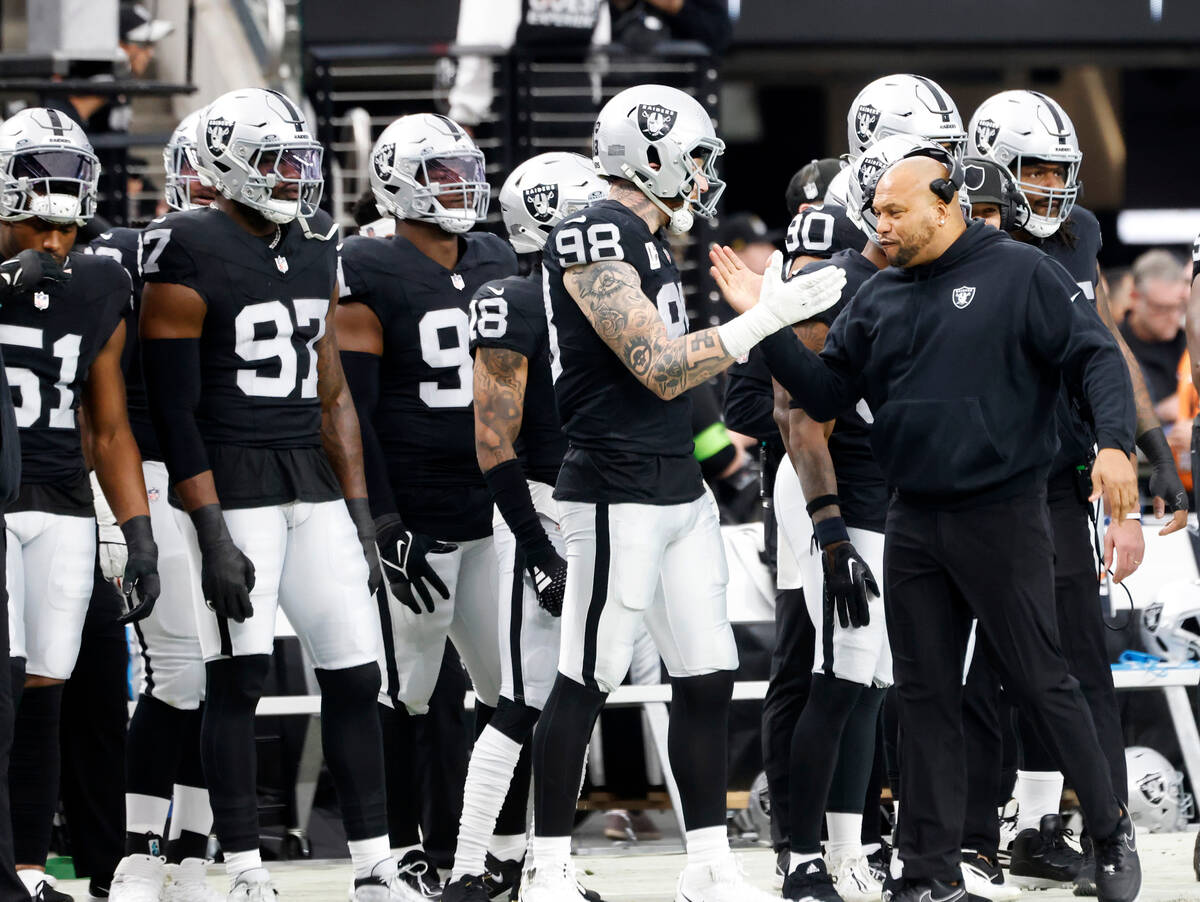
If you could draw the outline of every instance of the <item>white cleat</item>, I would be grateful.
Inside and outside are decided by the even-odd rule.
[[[539,867],[535,864],[527,868],[524,872],[519,894],[519,902],[587,902],[587,898],[580,889],[573,865],[569,862],[557,865]]]
[[[187,858],[177,865],[167,865],[168,881],[162,897],[163,902],[222,902],[223,896],[207,881],[207,872],[208,860],[197,858]]]
[[[227,897],[227,902],[277,902],[278,894],[271,883],[269,873],[264,867],[250,869],[235,876],[230,892]]]
[[[994,873],[988,873],[983,866],[986,862],[975,863],[978,859],[968,860],[965,855],[961,865],[961,870],[964,880],[964,886],[969,896],[982,898],[991,902],[1013,902],[1021,897],[1021,891],[1017,886],[1008,884],[1004,880],[1003,871],[997,866],[993,869]]]
[[[679,878],[674,902],[778,902],[779,897],[756,887],[748,882],[740,860],[731,852],[727,852],[719,861],[706,865],[687,865]]]
[[[354,881],[349,892],[349,902],[428,902],[425,896],[410,886],[399,872],[394,861],[390,859],[380,863],[388,865],[386,871],[391,872],[384,876],[375,876],[374,870],[371,877]],[[376,865],[377,870],[381,865]]]
[[[108,897],[115,902],[160,902],[167,876],[167,868],[164,858],[145,854],[131,854],[121,859],[116,868]]]
[[[879,902],[882,895],[882,884],[873,876],[866,856],[845,858],[831,869],[832,877],[837,893],[846,902]]]

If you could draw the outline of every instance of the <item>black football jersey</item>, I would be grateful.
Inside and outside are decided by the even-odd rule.
[[[379,398],[373,424],[385,458],[398,510],[408,527],[446,540],[466,540],[491,534],[491,501],[478,466],[475,448],[473,401],[473,363],[469,348],[469,311],[471,298],[484,283],[514,275],[517,269],[516,256],[507,243],[492,234],[480,232],[461,236],[459,260],[453,270],[447,270],[399,235],[388,238],[347,238],[341,252],[340,300],[366,304],[379,319],[383,332]]]
[[[875,461],[870,444],[870,431],[873,417],[866,401],[860,399],[856,407],[838,416],[828,442],[829,450],[835,473],[843,518],[848,526],[879,531],[883,531],[889,498],[886,484],[881,469]],[[846,272],[846,283],[837,304],[813,319],[831,326],[864,283],[880,270],[857,250],[842,250],[826,261],[810,263],[800,271],[807,274],[829,266],[835,266]]]
[[[556,488],[556,498],[586,502],[685,503],[702,495],[703,484],[699,465],[693,457],[690,400],[684,395],[666,402],[642,385],[602,340],[564,286],[563,271],[575,265],[621,260],[637,268],[643,293],[656,304],[670,338],[684,335],[689,328],[679,273],[666,241],[650,232],[644,220],[619,202],[605,199],[562,221],[550,235],[543,258],[555,392],[569,445]]]
[[[128,228],[114,228],[99,235],[84,249],[84,253],[109,257],[121,263],[132,283],[132,302],[125,312],[126,334],[122,365],[126,386],[128,413],[131,428],[143,460],[163,460],[149,412],[139,350],[138,329],[142,283],[138,262],[141,230]]]
[[[51,509],[55,513],[88,514],[91,507],[86,467],[83,460],[77,413],[92,362],[119,326],[132,297],[128,274],[113,260],[74,252],[70,253],[71,278],[65,284],[9,301],[0,308],[0,338],[20,436],[23,494],[11,509]],[[45,486],[59,499],[46,507],[23,490],[30,485]]]
[[[1086,302],[1095,307],[1096,301],[1095,281],[1097,272],[1097,258],[1102,246],[1102,236],[1097,218],[1088,210],[1076,204],[1058,232],[1048,238],[1033,243],[1063,266],[1080,288],[1079,296],[1074,298],[1075,302]],[[1095,442],[1090,416],[1081,399],[1071,397],[1065,386],[1060,394],[1058,409],[1060,447],[1051,471],[1053,477],[1077,466],[1085,465],[1092,457]]]
[[[527,477],[551,485],[555,483],[567,443],[558,415],[551,372],[549,342],[541,268],[537,266],[528,277],[514,276],[486,284],[477,291],[471,302],[470,323],[470,347],[473,353],[479,347],[505,348],[519,353],[528,360],[528,366],[522,419],[516,447]]]
[[[337,231],[328,215],[319,211],[306,225],[299,220],[282,226],[277,245],[248,233],[224,212],[214,207],[173,213],[151,222],[141,234],[140,268],[144,281],[177,284],[194,289],[207,305],[200,342],[202,394],[195,418],[206,445],[219,497],[224,507],[258,507],[300,501],[317,502],[340,498],[340,490],[322,446],[316,344],[324,334],[329,304],[337,283]]]

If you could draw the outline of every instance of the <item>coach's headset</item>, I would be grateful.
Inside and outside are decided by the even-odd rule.
[[[965,181],[966,176],[964,165],[958,156],[940,145],[931,142],[926,145],[915,147],[889,165],[888,169],[907,159],[917,157],[927,157],[943,164],[948,169],[948,177],[942,177],[932,180],[929,185],[931,192],[943,202],[948,204],[954,201]],[[863,198],[863,210],[870,209],[873,204],[875,189],[879,181],[878,177]]]

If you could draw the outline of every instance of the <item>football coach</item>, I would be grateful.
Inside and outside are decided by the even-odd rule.
[[[978,620],[977,644],[1034,718],[1077,792],[1095,848],[1097,893],[1103,902],[1132,902],[1142,881],[1131,820],[1116,795],[1089,710],[1063,658],[1054,607],[1053,543],[1044,486],[1057,449],[1056,402],[1063,381],[1093,421],[1099,449],[1092,473],[1093,500],[1104,494],[1113,518],[1122,518],[1137,505],[1136,477],[1128,456],[1134,445],[1135,411],[1128,371],[1111,336],[1060,265],[1035,248],[1014,241],[981,221],[966,223],[957,198],[962,166],[939,147],[928,144],[883,170],[864,199],[878,215],[878,241],[892,265],[867,281],[832,327],[820,357],[804,348],[788,329],[761,344],[773,375],[814,420],[825,422],[865,400],[873,413],[872,447],[892,491],[885,532],[884,593],[900,708],[904,798],[898,842],[904,877],[892,898],[897,902],[917,902],[925,893],[943,902],[965,899],[959,864],[966,795],[966,768],[961,709],[964,659],[973,617]],[[836,523],[818,541],[837,542]]]

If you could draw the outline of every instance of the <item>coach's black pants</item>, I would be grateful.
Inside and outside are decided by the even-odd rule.
[[[1093,834],[1107,836],[1116,826],[1118,810],[1109,770],[1078,683],[1068,672],[1051,603],[1054,582],[1052,533],[1044,493],[960,511],[934,511],[893,500],[887,519],[884,569],[886,607],[901,719],[901,763],[905,788],[898,842],[906,879],[959,880],[966,793],[966,768],[962,713],[962,676],[971,617],[979,618],[981,643],[1009,692],[1026,707],[1063,762]]]
[[[771,677],[763,700],[762,731],[763,758],[771,806],[772,844],[777,850],[788,845],[791,827],[790,810],[790,759],[792,738],[797,720],[806,703],[812,682],[815,630],[808,613],[802,589],[787,589],[776,592],[776,640],[771,662]]]

